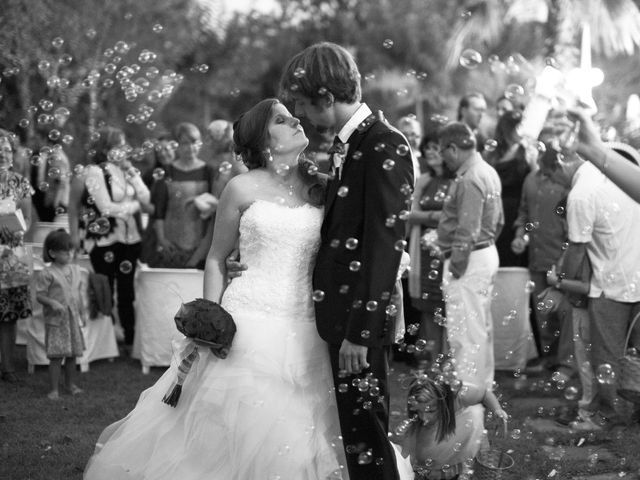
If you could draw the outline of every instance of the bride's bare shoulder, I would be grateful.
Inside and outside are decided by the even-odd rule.
[[[249,205],[255,201],[259,194],[265,187],[266,180],[263,172],[256,169],[238,175],[230,179],[221,194],[221,200],[232,204],[238,207],[241,212]]]

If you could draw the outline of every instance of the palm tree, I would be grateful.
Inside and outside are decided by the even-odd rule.
[[[634,0],[467,0],[465,13],[458,20],[448,44],[449,58],[447,68],[451,70],[456,67],[462,51],[470,45],[483,45],[490,49],[497,46],[510,25],[520,29],[527,24],[536,23],[545,26],[545,43],[540,56],[553,57],[561,68],[569,68],[577,66],[579,50],[577,38],[583,24],[589,25],[591,31],[594,53],[610,57],[622,54],[631,55],[640,43],[640,11]]]

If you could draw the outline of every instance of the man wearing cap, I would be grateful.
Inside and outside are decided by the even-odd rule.
[[[499,261],[495,241],[505,223],[501,197],[501,184],[498,174],[477,152],[475,136],[468,126],[459,122],[452,122],[441,128],[439,144],[444,164],[457,175],[444,202],[442,215],[438,228],[438,244],[445,258],[443,281],[443,290],[446,308],[448,341],[457,365],[458,376],[460,380],[488,388],[492,387],[494,371],[493,326],[490,308],[493,288],[499,265]]]

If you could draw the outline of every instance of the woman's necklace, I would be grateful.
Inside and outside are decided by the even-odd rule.
[[[294,195],[295,187],[293,184],[280,184],[281,187],[286,190],[288,195],[291,196],[293,196]]]
[[[283,189],[287,192],[288,196],[294,196],[296,188],[296,181],[290,182],[294,179],[290,176],[286,179],[279,175],[276,178],[277,183],[279,188]]]

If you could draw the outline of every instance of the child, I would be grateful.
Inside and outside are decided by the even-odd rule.
[[[44,268],[36,277],[36,298],[43,306],[43,315],[46,325],[45,341],[47,356],[50,361],[49,374],[50,372],[51,390],[47,395],[50,400],[59,400],[58,386],[63,358],[65,361],[65,387],[73,396],[83,392],[74,382],[75,366],[75,357],[81,356],[85,346],[80,327],[84,325],[84,308],[81,295],[84,290],[82,270],[80,266],[70,263],[73,249],[71,236],[65,230],[61,229],[49,233],[44,241],[43,256],[45,262],[51,262],[50,266]]]
[[[412,382],[409,392],[407,409],[410,423],[406,429],[402,443],[402,456],[410,455],[417,480],[446,479],[456,479],[466,470],[465,465],[470,466],[479,449],[483,437],[484,423],[484,412],[483,405],[489,409],[504,422],[504,428],[506,433],[507,414],[501,407],[494,393],[490,390],[468,384],[462,385],[456,380],[448,382],[446,370],[443,376],[439,375],[436,381],[423,373]]]
[[[550,286],[541,293],[539,299],[545,305],[545,309],[559,311],[566,310],[566,302],[570,307],[569,315],[572,323],[574,355],[582,390],[582,397],[578,402],[578,411],[577,418],[568,424],[575,430],[590,431],[602,430],[602,426],[595,421],[592,403],[595,397],[595,378],[590,360],[588,345],[590,344],[590,319],[587,306],[592,270],[588,255],[584,255],[579,265],[565,265],[565,258],[568,250],[575,247],[569,241],[567,248],[556,263],[547,274],[547,282]],[[566,216],[566,198],[559,203],[557,211]],[[566,419],[558,417],[558,423],[564,424]],[[565,298],[555,299],[559,294]]]

